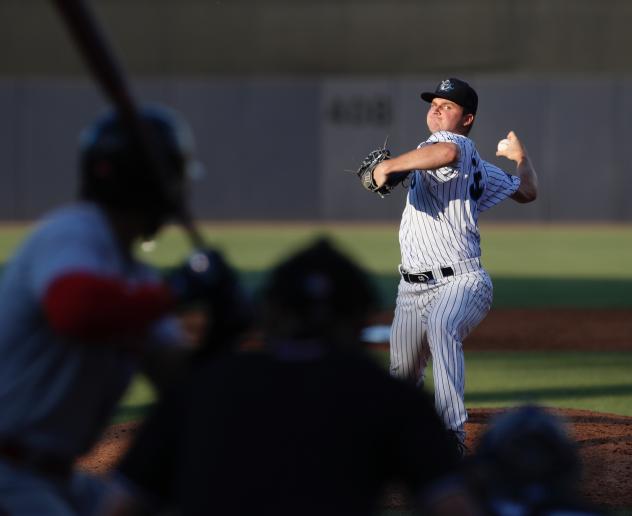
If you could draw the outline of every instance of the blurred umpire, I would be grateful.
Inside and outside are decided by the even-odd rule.
[[[396,379],[364,353],[358,338],[376,299],[366,273],[326,241],[319,241],[296,253],[275,268],[262,295],[261,314],[264,342],[262,350],[230,353],[206,363],[150,415],[118,470],[118,482],[122,489],[112,498],[112,514],[143,514],[170,508],[183,515],[238,515],[303,516],[368,515],[378,513],[384,489],[390,482],[401,482],[416,496],[453,468],[459,458],[430,400],[411,386]]]
[[[95,479],[72,470],[74,461],[97,441],[137,368],[150,363],[149,373],[160,372],[163,376],[179,362],[174,357],[184,356],[183,334],[171,312],[182,303],[211,294],[217,286],[236,281],[220,254],[209,251],[198,255],[195,268],[188,262],[173,270],[166,283],[157,272],[134,258],[133,247],[141,239],[151,237],[186,206],[187,171],[191,165],[192,135],[186,123],[173,112],[156,106],[144,108],[140,115],[144,133],[164,167],[164,177],[158,180],[139,144],[115,113],[105,114],[81,135],[80,199],[47,215],[13,256],[4,271],[0,285],[0,514],[23,515],[59,515],[92,513],[100,500],[101,485]]]

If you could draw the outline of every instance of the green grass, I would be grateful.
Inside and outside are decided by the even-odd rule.
[[[9,224],[5,225],[0,225],[0,263],[4,263],[10,256],[25,237],[31,226],[19,224]]]
[[[621,307],[632,308],[632,226],[520,226],[482,225],[483,262],[493,278],[495,287],[494,307],[585,307],[604,308]],[[203,226],[205,236],[209,243],[222,249],[232,264],[237,267],[245,283],[253,289],[258,288],[267,270],[285,256],[320,235],[328,236],[341,248],[365,267],[374,277],[385,308],[393,305],[399,279],[396,268],[399,261],[399,250],[397,238],[397,224],[361,225],[213,225]],[[170,265],[183,258],[188,253],[188,243],[178,228],[170,228],[162,233],[153,252],[141,254],[146,260],[158,266]]]
[[[534,403],[556,407],[588,410],[632,416],[632,352],[468,352],[466,356],[466,403],[468,407],[509,407],[526,403]],[[144,377],[138,377],[122,402],[116,418],[117,422],[133,419],[141,416],[154,399],[153,391]],[[374,351],[376,359],[386,367],[388,363],[388,353],[384,351]],[[431,367],[427,374],[427,389],[433,390]]]
[[[560,307],[605,309],[612,308],[632,308],[632,280],[623,278],[619,279],[577,278],[530,278],[500,277],[492,276],[494,287],[494,307],[531,308]]]
[[[483,256],[486,267],[495,277],[550,278],[557,279],[564,278],[623,279],[632,280],[632,225],[604,225],[600,226],[582,225],[546,225],[512,226],[494,225],[487,227],[483,225],[481,229]]]
[[[535,403],[555,407],[588,410],[632,416],[632,352],[514,352],[466,352],[466,406],[471,407],[485,407],[492,408],[509,407],[526,403]],[[376,359],[386,367],[388,362],[388,353],[384,351],[374,351]],[[426,387],[430,392],[433,388],[431,367],[427,370]]]
[[[320,236],[325,236],[333,240],[336,244],[370,271],[378,274],[393,273],[396,269],[399,258],[397,235],[397,225],[293,225],[289,224],[271,225],[229,225],[201,225],[202,232],[206,241],[222,250],[233,265],[243,271],[249,272],[266,270],[290,253]],[[186,256],[189,246],[183,234],[178,228],[170,227],[161,233],[152,252],[141,254],[148,262],[158,266],[168,265]]]
[[[466,404],[476,407],[506,407],[529,402],[558,407],[590,410],[632,416],[632,352],[473,352],[466,354]]]
[[[561,278],[632,279],[632,226],[588,226],[506,225],[482,224],[482,253],[484,264],[493,276],[523,278]],[[258,270],[267,269],[280,258],[319,235],[327,235],[374,274],[393,274],[399,261],[398,225],[394,223],[372,225],[334,224],[300,225],[202,225],[204,237],[211,243],[223,249],[233,264],[242,270]],[[146,255],[148,260],[158,265],[165,265],[185,255],[188,245],[181,231],[176,228],[169,228],[161,233],[154,252]]]
[[[482,223],[481,227],[482,255],[486,267],[495,278],[612,279],[632,279],[632,225],[507,225]],[[398,223],[366,224],[212,224],[200,225],[203,234],[209,243],[223,249],[230,260],[239,270],[250,271],[265,270],[285,255],[319,235],[327,235],[373,273],[384,275],[393,274],[399,261]],[[180,228],[168,227],[159,235],[154,251],[142,254],[146,260],[160,266],[170,265],[184,257],[189,251],[188,241]],[[0,263],[5,262],[31,226],[10,224],[0,227]]]
[[[632,225],[593,226],[571,225],[513,225],[481,224],[483,263],[493,278],[495,287],[494,307],[559,307],[632,308]],[[210,244],[223,250],[228,259],[238,270],[245,283],[252,289],[257,289],[270,267],[293,251],[320,235],[328,237],[371,272],[375,279],[385,307],[393,306],[398,278],[396,267],[399,262],[398,232],[397,222],[371,225],[347,224],[342,225],[330,224],[209,224],[201,226],[204,236]],[[138,253],[143,259],[159,267],[172,265],[183,259],[190,251],[189,243],[180,228],[169,227],[160,234],[153,251]],[[5,261],[26,233],[28,226],[9,225],[0,230],[0,264]]]
[[[137,374],[120,403],[112,422],[119,423],[137,420],[145,415],[156,399],[156,392],[152,385],[143,374]]]

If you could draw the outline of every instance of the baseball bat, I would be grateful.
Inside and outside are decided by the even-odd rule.
[[[149,141],[140,118],[138,106],[121,65],[110,45],[104,31],[94,14],[83,0],[53,0],[54,3],[84,60],[100,88],[119,113],[123,121],[137,140],[161,187],[167,192],[164,165],[157,157],[156,153]],[[187,207],[183,205],[181,211],[177,216],[179,222],[182,226],[195,249],[202,249],[206,247]]]

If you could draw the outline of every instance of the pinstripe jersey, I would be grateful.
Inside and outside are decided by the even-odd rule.
[[[421,272],[434,266],[451,264],[480,256],[480,237],[478,227],[478,215],[504,200],[516,191],[520,184],[520,179],[481,159],[472,140],[465,136],[445,131],[437,131],[417,148],[440,142],[452,142],[459,146],[459,158],[457,164],[434,170],[413,171],[409,190],[399,232],[402,266],[408,272]]]

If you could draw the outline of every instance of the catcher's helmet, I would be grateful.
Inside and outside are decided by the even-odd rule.
[[[376,305],[376,298],[374,288],[366,272],[336,248],[326,239],[320,239],[282,262],[272,271],[263,290],[263,300],[267,309],[273,308],[274,313],[281,316],[267,320],[278,325],[270,329],[279,335],[296,338],[333,338],[332,334],[339,325],[354,325],[361,324],[369,313]]]
[[[507,496],[530,503],[543,503],[552,498],[564,496],[573,491],[579,482],[580,468],[579,455],[575,444],[568,434],[563,421],[543,408],[535,405],[527,405],[509,411],[497,417],[492,423],[482,438],[477,452],[479,458],[491,466],[494,473],[493,489]]]
[[[183,210],[185,179],[194,145],[192,133],[186,122],[174,112],[163,107],[153,106],[141,109],[140,118],[144,141],[151,149],[150,157],[145,152],[139,136],[125,123],[117,112],[110,112],[101,117],[83,132],[80,139],[80,194],[82,198],[96,201],[116,209],[145,213],[158,222],[178,215]],[[159,167],[154,166],[153,162],[158,162]]]

